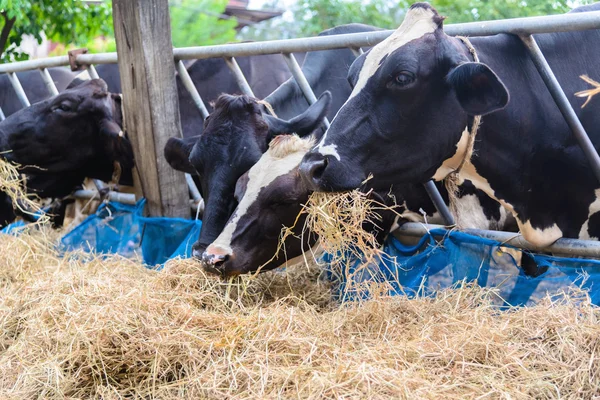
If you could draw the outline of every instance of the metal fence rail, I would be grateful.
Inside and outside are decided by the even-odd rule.
[[[189,59],[223,58],[230,69],[242,93],[253,96],[253,91],[234,57],[274,54],[281,54],[308,103],[313,104],[316,100],[315,94],[292,53],[348,48],[358,57],[362,52],[362,47],[372,47],[385,39],[394,31],[382,31],[282,40],[180,48],[174,48],[174,62],[183,85],[190,94],[203,119],[208,116],[208,109],[191,79],[182,61]],[[488,36],[503,33],[519,35],[526,46],[534,63],[585,153],[597,176],[600,181],[600,158],[558,83],[543,55],[533,39],[532,34],[600,29],[600,11],[480,22],[445,25],[444,30],[447,35],[478,36]],[[18,62],[0,65],[0,73],[7,73],[21,103],[25,106],[29,103],[15,72],[39,69],[51,95],[58,94],[46,68],[69,65],[69,56],[61,56],[43,59]],[[597,246],[569,239],[562,239],[545,250],[565,254],[589,255],[600,258],[600,241]],[[94,64],[118,63],[117,53],[102,53],[98,54],[80,54],[74,57],[78,65],[87,66],[91,77],[98,78]],[[431,181],[426,186],[427,191],[448,225],[453,225],[453,218],[434,185]],[[185,176],[195,205],[203,204],[198,190],[190,176]],[[98,194],[79,190],[76,197],[96,198]],[[410,235],[417,231],[425,233],[408,223],[402,231]],[[131,197],[118,197],[118,193],[108,195],[131,203]],[[532,248],[532,246],[521,240],[516,247]],[[515,235],[504,232],[496,232],[494,237],[500,238],[502,234]],[[480,231],[475,234],[485,235],[495,231]],[[0,108],[0,120],[4,116]],[[573,253],[568,249],[573,249],[580,253]],[[329,127],[329,120],[324,123]]]

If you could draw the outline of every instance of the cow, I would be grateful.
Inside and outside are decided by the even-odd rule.
[[[205,202],[202,230],[199,239],[194,247],[194,254],[199,258],[208,244],[212,243],[221,231],[236,205],[234,197],[235,184],[238,178],[256,162],[267,148],[268,141],[275,132],[293,133],[295,128],[271,118],[264,106],[249,98],[240,97],[240,104],[249,103],[244,107],[234,107],[236,121],[223,112],[229,108],[228,102],[233,101],[232,97],[225,97],[221,101],[217,101],[201,135],[185,139],[171,138],[166,145],[164,150],[165,158],[174,169],[193,174],[199,174],[200,186]],[[286,82],[265,99],[279,116],[286,120],[303,125],[297,133],[304,135],[319,127],[325,116],[332,115],[332,107],[327,106],[332,100],[341,106],[340,99],[346,98],[351,93],[351,88],[344,76],[355,57],[349,49],[307,53],[301,68],[315,92],[321,100],[306,111],[308,105],[299,87],[293,79]],[[334,28],[322,33],[321,36],[346,33],[367,32],[379,29],[359,24],[353,24]],[[254,131],[254,125],[260,115],[269,120],[275,130],[268,133],[264,130]],[[331,97],[330,90],[335,94]]]
[[[443,29],[443,18],[428,3],[416,3],[410,7],[402,24],[391,36],[357,59],[347,75],[354,87],[351,95],[339,111],[319,144],[305,156],[300,166],[301,174],[316,191],[341,191],[359,187],[370,173],[373,177],[367,184],[376,189],[399,183],[421,183],[433,178],[440,181],[459,168],[458,181],[468,180],[512,213],[524,238],[536,246],[545,247],[562,237],[589,239],[600,237],[599,199],[600,186],[582,152],[518,37],[504,34],[467,40],[447,36]],[[600,64],[600,30],[535,35],[536,40],[595,145],[600,144],[600,104],[592,102],[585,109],[572,94],[584,88],[579,74],[596,75]],[[575,9],[571,12],[600,11],[600,3]],[[483,118],[474,140],[469,140],[478,117]],[[466,161],[469,143],[475,143],[471,159]]]
[[[119,163],[124,173],[122,177],[124,184],[132,184],[131,171],[134,162],[131,144],[122,130],[122,121],[121,96],[109,92],[104,81],[97,79],[81,82],[52,98],[36,103],[13,114],[0,123],[0,152],[5,160],[18,164],[20,171],[26,175],[27,191],[42,197],[55,198],[69,195],[87,177],[110,181],[112,177],[115,163]],[[1,203],[6,206],[6,200]]]
[[[203,216],[203,225],[198,242],[194,246],[194,256],[200,256],[204,250],[220,233],[236,205],[234,194],[235,186],[239,177],[253,166],[266,150],[271,139],[280,134],[295,132],[302,136],[308,135],[322,124],[331,100],[330,92],[324,92],[318,101],[301,114],[288,121],[266,114],[257,100],[245,95],[221,95],[214,104],[214,110],[206,121],[204,131],[194,146],[189,157],[190,161],[170,158],[169,144],[165,150],[165,157],[170,164],[190,173],[198,173],[205,202],[205,208]],[[181,143],[179,139],[170,143]]]
[[[45,84],[39,71],[36,70],[15,73],[16,74],[30,103],[36,103],[52,96]],[[19,101],[7,75],[2,73],[0,76],[0,106],[6,118],[24,107]],[[57,87],[58,91],[63,91],[76,75],[63,66],[58,68],[49,68],[48,70],[52,79]]]
[[[301,159],[315,143],[315,136],[301,138],[296,135],[280,135],[273,139],[266,153],[237,182],[235,192],[238,205],[221,233],[206,249],[202,255],[203,264],[206,271],[226,278],[257,271],[264,272],[281,266],[294,264],[302,254],[311,250],[315,253],[319,252],[317,235],[304,229],[306,214],[301,212],[312,191],[300,177],[298,169]],[[408,187],[399,186],[375,195],[376,200],[391,206],[395,203],[402,204],[396,211],[388,210],[378,211],[379,217],[374,224],[365,224],[363,228],[373,233],[380,245],[395,224],[414,219],[414,211],[407,210],[406,205],[414,200],[432,216],[435,211],[422,184]],[[281,234],[283,228],[291,228],[291,233],[280,243]],[[408,211],[406,215],[402,213],[400,222],[396,212]],[[408,194],[412,198],[405,198],[404,193]]]
[[[227,278],[246,273],[261,272],[296,263],[304,253],[311,252],[312,258],[320,251],[317,235],[305,229],[306,214],[301,212],[313,190],[299,174],[299,164],[305,154],[311,149],[318,137],[318,131],[317,136],[313,135],[303,138],[293,135],[282,135],[275,137],[269,145],[269,149],[250,170],[241,176],[236,184],[235,197],[238,204],[221,233],[206,249],[202,255],[203,266],[206,271]],[[379,207],[376,213],[380,216],[372,222],[366,221],[363,228],[374,235],[377,243],[381,245],[389,233],[406,222],[422,222],[439,223],[441,220],[423,185],[398,185],[370,194],[379,204],[390,206],[389,210]],[[546,270],[537,266],[534,260],[525,253],[504,249],[511,253],[526,275],[537,276]],[[469,197],[482,194],[465,184],[460,200],[465,208],[471,207],[474,201]],[[488,207],[485,202],[492,200],[484,198],[475,209],[503,210],[499,205]],[[282,233],[288,227],[291,233],[282,237]],[[486,224],[495,218],[485,218]]]

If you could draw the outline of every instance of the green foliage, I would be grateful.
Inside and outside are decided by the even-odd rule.
[[[299,0],[291,8],[293,17],[286,21],[277,19],[245,29],[242,34],[245,39],[265,40],[304,36],[313,36],[324,30],[338,25],[357,22],[389,29],[397,28],[403,20],[406,10],[416,1],[396,0]],[[428,1],[443,15],[447,17],[447,23],[456,23],[522,17],[563,13],[576,6],[593,2],[592,0],[435,0]],[[265,8],[277,8],[278,1],[265,5]]]
[[[171,25],[172,31],[172,41],[174,46],[179,47],[218,44],[235,41],[237,22],[235,18],[227,19],[219,19],[219,17],[225,10],[228,0],[172,0],[170,3]]]
[[[3,29],[0,39],[0,48],[2,61],[27,59],[27,55],[16,51],[16,47],[20,45],[23,35],[28,34],[33,36],[41,43],[43,31],[47,38],[57,43],[71,43],[75,45],[83,45],[96,36],[110,34],[112,30],[112,16],[110,3],[90,4],[77,0],[0,0],[0,7],[1,13],[4,18]]]

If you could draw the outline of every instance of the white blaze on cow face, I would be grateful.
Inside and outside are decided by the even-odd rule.
[[[304,155],[314,144],[313,138],[302,139],[295,135],[281,135],[273,139],[268,150],[248,172],[248,183],[244,194],[234,213],[221,233],[213,243],[206,250],[206,254],[233,255],[231,242],[239,221],[256,201],[261,190],[267,187],[278,178],[289,173],[298,167]]]
[[[354,88],[350,96],[344,105],[340,109],[333,120],[336,118],[339,113],[350,100],[358,95],[366,85],[369,79],[376,74],[377,70],[381,67],[382,60],[390,54],[410,42],[420,38],[429,33],[434,33],[438,26],[434,19],[436,15],[430,8],[417,7],[409,9],[400,27],[389,37],[374,47],[368,52]],[[326,131],[316,150],[323,155],[333,155],[339,162],[340,158],[335,144],[325,145],[327,133]]]

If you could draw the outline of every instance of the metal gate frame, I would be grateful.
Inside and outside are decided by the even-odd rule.
[[[362,53],[361,48],[374,46],[392,34],[393,30],[258,42],[178,48],[174,49],[176,69],[184,86],[191,96],[203,118],[208,117],[208,110],[193,83],[182,61],[192,59],[223,58],[233,74],[242,93],[254,97],[253,92],[234,57],[271,54],[281,54],[309,104],[316,103],[316,96],[292,53],[347,48],[351,49],[357,57]],[[488,36],[504,33],[518,35],[523,42],[534,64],[591,165],[593,171],[600,182],[600,158],[586,132],[532,35],[535,34],[600,29],[600,11],[589,12],[445,25],[444,32],[452,36]],[[542,250],[561,254],[600,257],[600,241],[569,239],[560,239],[546,249],[540,249],[528,243],[518,234],[499,231],[475,230],[465,230],[471,233],[503,242],[507,242],[519,248],[538,251]],[[69,56],[55,57],[4,64],[0,65],[0,73],[6,73],[22,105],[26,107],[30,105],[15,72],[38,69],[51,95],[59,94],[46,68],[69,65]],[[101,53],[97,54],[80,54],[72,56],[75,64],[88,67],[91,78],[99,78],[93,64],[118,63],[117,53]],[[426,185],[426,189],[435,205],[449,227],[454,224],[452,216],[431,180]],[[417,223],[409,223],[400,228],[400,232],[412,236],[425,234],[431,229],[444,227]],[[197,204],[202,200],[191,176],[185,174],[193,201]],[[85,198],[96,197],[95,193],[76,193],[75,197]],[[119,197],[126,202],[131,202],[131,198],[115,193],[111,197]],[[0,121],[5,118],[0,108]],[[329,122],[326,118],[325,125],[329,128]]]

